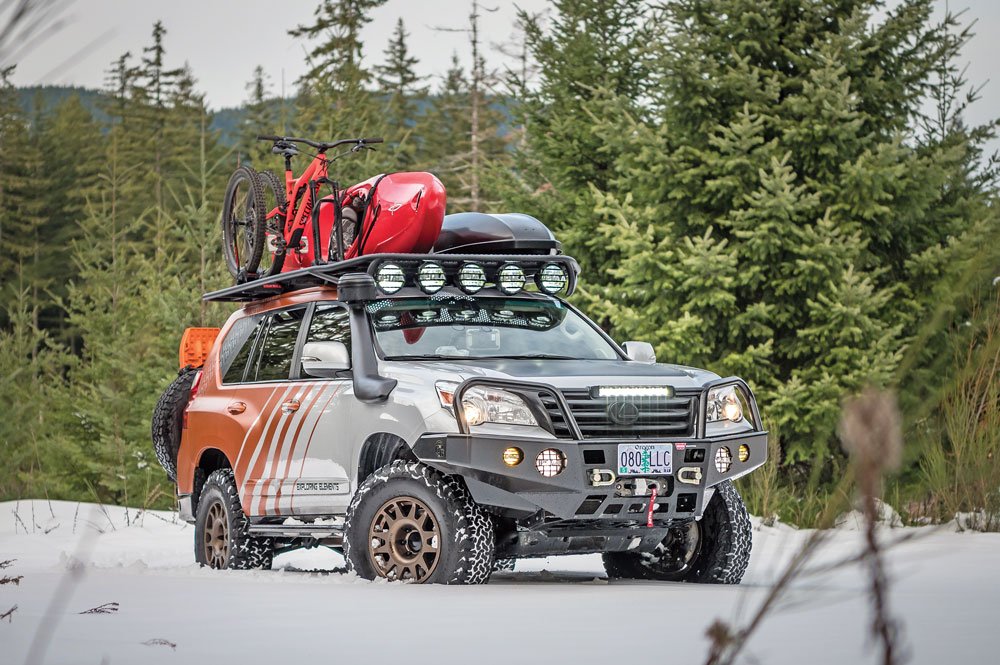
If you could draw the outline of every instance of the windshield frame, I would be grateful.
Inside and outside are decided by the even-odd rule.
[[[565,308],[583,321],[607,343],[617,357],[613,358],[565,358],[577,362],[615,362],[631,360],[619,344],[599,326],[581,311],[570,303],[558,297],[532,292],[522,292],[511,296],[492,295],[472,296],[478,300],[502,300],[514,298],[541,301],[556,304]],[[416,353],[412,358],[386,355],[379,342],[373,319],[366,310],[365,316],[376,356],[380,361],[393,362],[453,362],[521,359],[521,356],[459,356],[428,359]],[[555,361],[564,360],[563,358],[553,358],[524,356],[524,359]],[[420,300],[420,296],[409,296],[398,298],[379,298],[387,300]],[[425,299],[427,294],[421,294]]]

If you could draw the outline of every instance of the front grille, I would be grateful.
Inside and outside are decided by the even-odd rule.
[[[676,395],[670,398],[659,397],[616,398],[592,397],[589,389],[562,390],[565,398],[584,438],[604,438],[637,439],[680,437],[693,435],[698,398],[691,395]],[[567,437],[572,436],[570,427],[563,416],[556,399],[550,394],[542,392],[539,397],[551,420],[553,432],[556,436]],[[612,415],[615,403],[629,404],[628,410],[635,421],[628,424],[616,421]]]

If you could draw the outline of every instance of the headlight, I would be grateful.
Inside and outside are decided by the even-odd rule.
[[[728,420],[738,423],[743,417],[743,408],[735,386],[726,386],[710,390],[708,394],[707,415],[707,422],[713,422]]]
[[[522,398],[517,395],[504,390],[482,386],[476,386],[464,391],[462,405],[466,422],[472,427],[488,423],[528,426],[538,426],[538,422]],[[451,409],[457,384],[450,382],[438,382],[436,386],[440,402],[444,408]]]

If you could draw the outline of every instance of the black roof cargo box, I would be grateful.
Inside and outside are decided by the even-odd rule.
[[[445,215],[440,233],[433,249],[433,253],[492,254],[561,254],[561,244],[547,227],[534,217],[518,213],[490,214],[475,211]]]

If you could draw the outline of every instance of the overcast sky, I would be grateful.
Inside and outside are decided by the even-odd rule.
[[[311,19],[317,0],[165,0],[67,0],[66,27],[32,50],[19,63],[14,81],[21,85],[46,83],[101,87],[109,64],[126,50],[138,55],[149,42],[152,23],[161,18],[167,30],[166,47],[170,64],[189,63],[212,108],[239,105],[246,97],[246,85],[256,64],[262,65],[270,79],[273,94],[281,94],[282,79],[289,94],[296,79],[305,70],[303,45],[288,36],[287,30]],[[368,62],[379,62],[398,17],[402,17],[410,34],[411,51],[420,59],[419,71],[435,82],[447,68],[454,52],[468,65],[469,57],[466,34],[436,31],[434,27],[466,27],[472,0],[390,0],[375,12],[365,35],[365,56]],[[966,8],[965,21],[977,20],[976,35],[966,48],[969,81],[984,85],[981,101],[973,107],[968,120],[974,124],[1000,115],[1000,80],[989,81],[993,68],[1000,60],[1000,0],[939,0],[940,13],[948,3],[953,11]],[[490,61],[498,65],[505,60],[494,46],[512,40],[515,4],[528,11],[542,11],[547,5],[547,0],[482,0],[484,5],[498,10],[483,16],[482,27]]]

